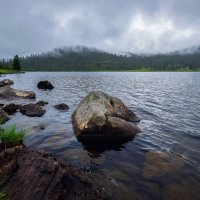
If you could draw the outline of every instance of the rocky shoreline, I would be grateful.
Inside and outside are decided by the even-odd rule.
[[[18,146],[4,150],[1,147],[0,156],[0,183],[1,191],[5,192],[8,199],[17,200],[45,200],[50,200],[73,199],[82,200],[86,199],[93,200],[108,199],[104,193],[102,188],[97,185],[89,176],[87,176],[80,171],[76,169],[69,165],[66,165],[61,161],[49,153],[42,151],[31,151],[27,149],[23,146]]]

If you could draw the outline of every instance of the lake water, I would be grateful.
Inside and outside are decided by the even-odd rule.
[[[112,198],[117,199],[159,200],[200,199],[198,195],[200,186],[200,73],[150,73],[88,72],[81,73],[65,72],[36,72],[31,73],[7,75],[6,78],[12,79],[15,83],[13,87],[18,89],[31,90],[36,93],[36,101],[43,100],[50,103],[44,107],[47,111],[43,117],[39,118],[30,118],[17,113],[12,118],[6,125],[11,124],[16,124],[17,128],[23,128],[27,130],[25,144],[32,149],[45,149],[60,157],[65,161],[83,170],[99,183]],[[77,141],[72,128],[71,119],[71,115],[78,104],[89,92],[95,90],[99,90],[120,98],[123,102],[141,118],[141,122],[138,124],[142,131],[133,140],[119,146],[96,150],[85,147],[81,143]],[[37,83],[42,80],[49,80],[56,87],[51,91],[45,91],[37,89]],[[65,103],[69,105],[70,109],[64,112],[58,111],[52,107],[59,103]]]

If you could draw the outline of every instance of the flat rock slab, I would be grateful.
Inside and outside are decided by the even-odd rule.
[[[27,99],[35,99],[35,93],[31,91],[26,91],[14,89],[8,86],[4,86],[6,87],[1,87],[0,90],[0,99],[14,99],[18,98]]]
[[[139,121],[139,119],[132,111],[127,108],[121,100],[115,97],[109,95],[103,92],[98,91],[94,91],[87,95],[81,102],[76,109],[72,115],[72,122],[75,134],[81,140],[87,137],[92,137],[94,138],[98,136],[107,137],[107,136],[115,138],[119,137],[123,138],[128,137],[134,137],[140,130],[135,123]]]
[[[13,148],[5,150],[0,153],[0,186],[5,194],[7,194],[8,199],[17,200],[59,200],[63,199],[74,200],[74,199],[79,200],[96,200],[105,199],[101,188],[100,188],[88,177],[84,175],[79,171],[71,167],[64,164],[60,161],[54,157],[49,154],[42,151],[37,151],[37,152],[20,149]]]

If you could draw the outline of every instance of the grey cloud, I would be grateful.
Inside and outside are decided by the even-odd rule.
[[[76,0],[72,1],[66,0],[22,0],[18,1],[14,0],[1,1],[0,8],[0,57],[8,57],[16,54],[23,55],[34,53],[38,53],[50,50],[56,47],[64,46],[79,45],[93,46],[104,50],[117,52],[124,51],[130,51],[138,53],[148,53],[165,52],[197,45],[200,38],[199,23],[200,25],[200,13],[199,15],[200,3],[198,0],[186,0],[182,1],[178,0],[121,0],[103,0],[99,1],[89,0]]]

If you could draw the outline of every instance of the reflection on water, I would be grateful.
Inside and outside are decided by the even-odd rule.
[[[36,149],[41,148],[50,151],[63,159],[84,170],[88,173],[92,173],[93,177],[107,191],[109,195],[115,199],[139,199],[156,200],[199,199],[198,195],[200,184],[200,158],[199,154],[200,150],[200,103],[199,99],[200,95],[200,73],[87,73],[42,73],[40,72],[11,75],[6,76],[15,81],[14,88],[32,90],[36,92],[37,97],[36,101],[43,100],[50,102],[44,107],[47,111],[42,118],[29,118],[18,113],[13,116],[13,117],[7,124],[15,124],[19,128],[25,128],[27,131],[27,136],[25,142],[30,148]],[[93,90],[98,90],[103,91],[118,97],[143,120],[138,124],[143,131],[132,140],[116,146],[109,146],[109,142],[99,146],[95,145],[96,149],[78,141],[73,132],[71,121],[71,115],[74,110],[83,97]],[[37,83],[42,80],[50,80],[55,87],[53,91],[44,91],[36,89]],[[60,103],[67,103],[71,108],[66,112],[61,112],[53,108],[53,106]]]

